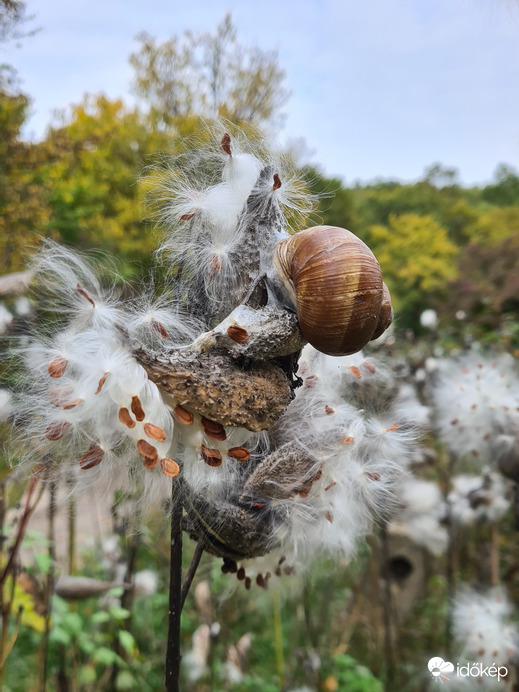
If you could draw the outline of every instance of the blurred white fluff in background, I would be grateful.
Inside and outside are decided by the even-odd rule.
[[[512,429],[519,435],[519,379],[513,357],[507,354],[491,357],[476,353],[470,353],[458,358],[437,360],[435,378],[431,390],[435,411],[437,428],[449,450],[456,458],[466,458],[481,465],[491,463],[493,456],[493,446],[498,435]]]
[[[435,555],[441,555],[446,551],[448,540],[447,530],[444,523],[448,511],[440,489],[437,483],[406,476],[398,486],[398,495],[401,502],[401,507],[388,525],[388,531],[393,534],[405,536],[417,544],[422,546]]]
[[[448,496],[448,502],[450,506],[450,515],[455,523],[463,525],[471,525],[479,521],[484,521],[490,523],[496,522],[505,515],[511,504],[506,495],[507,485],[503,478],[500,474],[486,470],[482,476],[476,476],[465,474],[457,475],[452,478],[452,489]]]
[[[479,677],[452,677],[448,684],[456,689],[462,688],[489,690],[512,690],[513,669],[519,654],[519,629],[511,619],[513,608],[503,588],[495,587],[483,593],[469,589],[461,590],[456,597],[453,612],[454,635],[458,645],[458,661],[460,665],[476,663],[486,666],[507,666],[511,673],[504,680],[485,676]]]

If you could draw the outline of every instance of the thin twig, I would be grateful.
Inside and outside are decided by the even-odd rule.
[[[179,692],[179,679],[181,655],[180,648],[180,631],[182,604],[181,600],[182,596],[182,520],[183,508],[181,498],[181,478],[172,479],[171,541],[169,602],[168,633],[166,660],[165,686],[166,692]]]
[[[182,584],[181,595],[181,608],[183,608],[186,599],[199,564],[202,555],[204,550],[202,540],[199,540],[196,545],[192,559]]]
[[[54,533],[54,525],[56,501],[56,483],[51,479],[49,489],[48,528],[48,540],[49,570],[47,576],[45,591],[45,628],[41,642],[40,651],[39,688],[40,692],[45,692],[47,686],[48,658],[49,640],[51,625],[52,596],[54,577],[55,552]]]

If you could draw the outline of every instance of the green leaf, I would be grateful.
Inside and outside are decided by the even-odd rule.
[[[60,627],[55,626],[51,629],[49,637],[50,641],[54,643],[59,644],[66,646],[70,645],[71,641],[71,637],[67,631]]]
[[[48,574],[52,564],[52,559],[48,553],[35,553],[34,558],[36,564],[41,573]]]
[[[95,652],[93,658],[94,662],[107,666],[114,664],[119,658],[115,652],[110,649],[106,647],[99,647]]]
[[[104,611],[99,611],[95,613],[94,613],[91,618],[92,622],[96,624],[102,624],[108,622],[110,619],[110,615],[108,612]]]
[[[118,633],[118,637],[121,645],[127,653],[132,653],[136,647],[136,643],[134,637],[129,631],[125,630],[120,630]]]
[[[116,689],[122,691],[129,690],[133,690],[137,687],[137,682],[136,678],[132,675],[130,671],[125,670],[119,672],[116,681]]]
[[[131,614],[130,610],[117,606],[112,606],[109,608],[109,612],[112,618],[116,620],[120,620],[129,618]]]
[[[82,666],[78,673],[78,680],[79,684],[86,685],[90,685],[96,682],[97,676],[94,666]]]
[[[63,618],[61,622],[62,627],[68,632],[72,635],[76,635],[82,631],[84,624],[83,620],[79,614],[68,612]]]

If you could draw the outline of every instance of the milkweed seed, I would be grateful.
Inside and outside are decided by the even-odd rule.
[[[136,420],[140,422],[144,420],[145,416],[140,399],[137,395],[132,397],[131,406],[131,410],[134,415]]]
[[[182,405],[175,405],[174,412],[175,416],[179,422],[185,425],[192,425],[194,420],[194,414],[181,406]]]
[[[379,473],[373,472],[366,472],[366,476],[372,480],[375,481],[380,481],[381,476],[380,475]]]
[[[173,460],[168,458],[164,458],[160,461],[162,473],[167,476],[172,478],[176,477],[180,473],[180,469],[178,464]]]
[[[144,439],[139,439],[137,442],[137,449],[140,454],[146,458],[155,460],[159,456],[156,448]]]
[[[322,477],[322,470],[320,469],[317,473],[313,479],[314,482],[319,481]]]
[[[87,470],[92,468],[96,466],[101,462],[104,455],[104,450],[96,443],[92,442],[88,450],[81,457],[79,461],[80,468],[83,470]]]
[[[240,447],[235,447],[228,449],[227,455],[241,462],[245,462],[249,460],[250,456],[250,451],[244,447],[238,446]]]
[[[65,404],[61,407],[61,410],[69,410],[76,407],[76,406],[84,401],[80,398],[73,401],[69,402]]]
[[[59,378],[63,376],[68,365],[68,361],[64,358],[60,356],[57,356],[51,360],[48,365],[48,372],[51,378]]]
[[[325,512],[325,516],[327,520],[331,523],[333,523],[333,517],[332,513],[328,510]]]
[[[332,482],[327,486],[326,486],[324,490],[327,491],[332,488],[332,487],[336,485],[336,482]]]
[[[327,415],[331,415],[335,412],[333,408],[328,405],[325,405],[325,411]]]
[[[246,343],[249,337],[248,332],[243,328],[236,325],[232,325],[227,328],[227,333],[230,338],[237,343],[241,344]]]
[[[385,433],[395,431],[400,427],[399,425],[395,423],[390,427],[383,432],[387,432]]]
[[[227,155],[232,156],[232,151],[230,146],[231,140],[231,136],[227,133],[225,133],[222,138],[221,141],[221,147],[222,149]]]
[[[256,578],[256,581],[257,585],[263,588],[265,587],[265,581],[262,574],[258,574]]]
[[[218,441],[222,441],[226,439],[226,433],[223,425],[219,423],[206,418],[202,416],[201,421],[205,434],[209,437]]]
[[[163,324],[157,320],[153,319],[151,321],[151,326],[152,328],[160,337],[165,339],[169,337],[169,335]]]
[[[240,580],[244,580],[246,576],[245,569],[242,567],[240,567],[237,572],[237,579]]]
[[[245,580],[245,588],[248,590],[250,590],[251,586],[251,579],[248,575]]]
[[[144,431],[146,435],[150,438],[155,440],[159,442],[164,442],[166,439],[166,434],[164,430],[158,426],[151,423],[144,423]]]
[[[271,189],[275,190],[279,189],[282,185],[281,179],[277,173],[276,172],[273,176],[273,188]]]
[[[48,425],[46,429],[45,436],[48,440],[52,441],[56,441],[62,438],[71,427],[70,423],[65,421],[55,422]]]
[[[372,363],[368,361],[364,361],[363,364],[363,365],[369,372],[373,374],[376,372],[376,368]]]
[[[158,454],[156,457],[152,458],[145,457],[142,459],[142,463],[145,468],[149,470],[153,469],[157,466],[158,462]]]
[[[185,221],[190,220],[195,216],[196,212],[192,212],[190,213],[186,213],[180,216],[180,220],[184,220]]]
[[[352,436],[346,436],[342,438],[341,442],[346,445],[351,444],[354,442],[354,437]]]
[[[81,286],[78,282],[76,289],[77,288],[78,293],[84,297],[87,301],[91,303],[92,307],[96,308],[95,307],[95,303],[91,297],[88,294]]]
[[[358,367],[353,365],[350,365],[349,368],[350,372],[358,379],[362,379],[362,375]]]
[[[127,426],[130,429],[135,427],[136,423],[131,417],[129,410],[124,407],[119,409],[118,417],[120,422]]]
[[[201,452],[205,463],[212,467],[219,467],[222,463],[222,457],[220,452],[216,449],[206,448],[203,444],[201,447]]]
[[[98,386],[96,392],[95,390],[95,395],[96,395],[100,393],[105,382],[109,374],[109,372],[105,372],[98,382]]]

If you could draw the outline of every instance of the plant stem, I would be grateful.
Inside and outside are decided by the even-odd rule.
[[[388,540],[386,524],[383,524],[381,531],[381,562],[380,566],[384,587],[384,593],[382,601],[384,637],[385,675],[385,689],[389,692],[395,689],[395,669],[394,652],[392,632],[392,607],[391,578],[387,568],[389,560],[389,555]]]
[[[183,608],[186,599],[191,585],[204,550],[203,544],[201,540],[199,540],[196,545],[193,556],[182,585],[181,594],[181,608]]]
[[[181,478],[172,479],[171,539],[170,567],[169,606],[169,622],[166,661],[165,684],[166,692],[179,692],[179,679],[181,655],[180,648],[180,633],[182,602],[182,519],[183,509],[181,497]]]
[[[76,501],[71,497],[68,503],[68,571],[70,575],[74,575],[76,568]]]
[[[45,692],[47,684],[49,635],[51,627],[51,610],[54,575],[55,554],[54,533],[54,524],[56,500],[56,485],[54,481],[50,479],[49,492],[48,523],[48,530],[47,535],[48,541],[49,569],[46,582],[45,591],[45,629],[42,639],[40,649],[39,684],[39,692]]]
[[[283,648],[283,634],[281,612],[280,596],[278,591],[274,591],[274,608],[273,613],[274,635],[276,666],[279,679],[279,685],[280,689],[284,689],[285,666]]]

